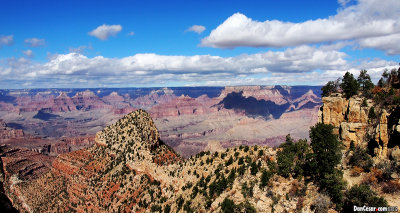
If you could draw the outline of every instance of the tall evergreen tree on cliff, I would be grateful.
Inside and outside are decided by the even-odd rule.
[[[345,93],[345,97],[348,99],[353,96],[357,94],[359,88],[359,84],[352,74],[350,72],[346,72],[346,73],[343,77],[342,82],[340,86],[344,93]]]
[[[368,91],[373,88],[374,84],[372,83],[370,75],[367,72],[367,70],[361,70],[359,76],[357,80],[363,91],[364,92]]]
[[[321,123],[317,123],[315,126],[311,127],[310,132],[311,145],[314,155],[314,160],[317,166],[316,171],[317,178],[321,178],[326,174],[332,174],[336,166],[340,163],[341,159],[341,152],[340,143],[336,136],[333,132],[334,126]]]
[[[310,128],[310,132],[311,146],[313,151],[313,155],[310,168],[313,168],[314,171],[312,175],[315,183],[319,186],[319,190],[324,193],[327,193],[335,204],[337,209],[340,210],[342,206],[343,202],[343,191],[345,187],[345,183],[342,178],[344,173],[335,168],[341,161],[341,144],[337,137],[333,132],[334,126],[321,123],[319,123]]]

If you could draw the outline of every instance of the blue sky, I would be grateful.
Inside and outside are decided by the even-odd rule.
[[[390,69],[396,67],[400,50],[400,18],[395,14],[400,14],[400,0],[362,0],[356,1],[342,0],[336,1],[298,0],[228,1],[190,1],[186,0],[166,1],[143,0],[121,1],[15,1],[2,1],[0,9],[0,88],[75,87],[138,87],[161,86],[228,85],[276,84],[299,85],[320,85],[340,76],[348,70],[356,74],[361,69],[367,69],[375,81],[385,68]]]

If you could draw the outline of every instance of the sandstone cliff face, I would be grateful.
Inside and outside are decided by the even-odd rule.
[[[386,158],[388,153],[388,145],[390,137],[388,130],[392,129],[397,132],[397,125],[388,127],[388,119],[390,115],[386,109],[381,109],[377,108],[378,118],[374,120],[368,118],[369,109],[374,106],[373,100],[367,100],[367,106],[362,106],[363,98],[359,97],[353,97],[348,100],[338,93],[335,93],[328,97],[322,97],[323,104],[318,112],[319,116],[319,122],[333,125],[335,128],[335,133],[338,134],[343,143],[346,147],[350,146],[351,141],[353,141],[355,145],[359,145],[365,147],[374,148],[373,153],[380,158]]]

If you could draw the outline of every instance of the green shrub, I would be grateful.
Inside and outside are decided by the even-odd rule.
[[[340,210],[343,204],[343,191],[345,188],[345,183],[343,180],[341,171],[334,171],[333,173],[329,174],[325,174],[325,178],[324,176],[319,182],[319,187],[320,191],[329,195],[331,199],[336,205],[336,210]]]
[[[343,174],[335,168],[341,161],[341,144],[338,140],[336,135],[333,134],[333,126],[320,123],[318,123],[310,129],[311,146],[313,151],[313,153],[306,157],[310,158],[310,162],[307,166],[307,172],[311,175],[315,182],[319,187],[320,192],[324,192],[330,196],[332,201],[336,204],[336,209],[340,210],[343,204],[343,195],[342,191],[345,187],[345,183],[343,180]]]
[[[374,107],[371,107],[369,110],[368,114],[368,118],[371,119],[376,119],[377,117],[377,115],[376,115]]]
[[[236,175],[236,170],[237,169],[233,168],[230,173],[227,179],[228,185],[232,185],[235,179]]]
[[[233,159],[231,155],[228,161],[227,159],[226,163],[225,161],[225,166],[228,166],[232,164],[233,163]]]
[[[278,151],[277,156],[277,166],[278,174],[282,176],[287,178],[291,173],[295,177],[304,176],[304,167],[306,163],[306,157],[310,152],[310,147],[306,140],[300,140],[294,144],[292,138],[288,135],[284,144],[281,144],[282,150]]]
[[[374,86],[374,84],[372,82],[369,74],[367,74],[367,70],[361,70],[359,76],[357,80],[361,88],[362,88],[363,92],[367,92],[371,90]]]
[[[225,198],[221,204],[221,211],[224,213],[233,213],[236,207],[236,206],[233,200],[231,200],[227,198]]]
[[[227,180],[225,178],[223,174],[222,177],[223,178],[217,179],[209,185],[209,196],[212,197],[213,197],[215,193],[217,196],[219,195],[227,188],[228,184]]]
[[[284,149],[282,150],[277,152],[277,158],[278,170],[278,174],[286,178],[292,173],[294,157],[294,153],[287,150],[288,149]]]
[[[258,164],[257,166],[256,162],[252,162],[250,167],[251,175],[256,175],[259,169]]]
[[[377,196],[375,192],[372,191],[368,185],[364,185],[363,184],[359,185],[355,185],[348,190],[345,194],[346,195],[344,204],[343,208],[343,212],[352,212],[354,206],[360,206],[358,207],[367,206],[377,207],[382,206],[388,206],[388,204],[386,200],[382,197]]]
[[[184,206],[184,211],[186,211],[188,213],[194,213],[194,210],[190,207],[191,205],[191,201],[189,200],[187,201],[186,202]]]
[[[246,169],[245,165],[243,165],[238,168],[238,172],[240,176],[243,176],[246,170]]]
[[[245,183],[242,184],[242,187],[241,191],[244,197],[253,197],[253,190],[254,184],[252,183],[251,182],[249,187],[246,181]]]
[[[263,188],[268,185],[270,179],[273,175],[274,174],[270,171],[263,170],[260,181],[260,188]]]
[[[328,83],[321,88],[322,93],[322,97],[324,97],[328,96],[332,93],[337,92],[338,88],[338,84],[337,83],[333,81],[329,81]]]
[[[354,150],[353,154],[349,159],[349,165],[353,166],[353,167],[355,166],[363,168],[363,170],[368,172],[372,166],[373,164],[372,158],[371,157],[367,152],[367,150],[357,146]]]
[[[162,207],[158,205],[152,205],[151,210],[151,212],[162,212]]]
[[[313,160],[317,166],[314,172],[314,178],[315,176],[317,181],[318,177],[324,177],[325,174],[331,174],[334,172],[335,166],[339,164],[341,160],[341,142],[338,141],[337,136],[333,132],[334,126],[325,124],[319,123],[310,128],[310,133],[311,145],[313,152]]]
[[[261,148],[258,153],[258,156],[261,157],[264,153],[264,152]]]
[[[397,165],[395,161],[381,161],[376,167],[382,172],[381,179],[380,177],[379,182],[386,182],[391,180],[392,178],[392,174],[396,172],[397,168],[396,169]]]
[[[237,206],[237,209],[240,211],[238,212],[252,213],[256,213],[256,209],[249,203],[250,202],[246,200],[246,201],[239,204],[239,206]]]
[[[197,186],[194,186],[192,190],[191,198],[193,199],[197,196],[198,192],[199,191]]]
[[[276,162],[271,160],[268,160],[267,163],[267,165],[270,171],[273,171],[271,172],[276,173],[277,171],[277,169],[278,167]]]
[[[182,207],[184,203],[184,200],[181,195],[176,201],[178,211],[179,213],[179,211]]]
[[[164,213],[170,213],[171,209],[171,206],[168,204],[167,204],[164,209]]]
[[[349,151],[354,151],[355,149],[355,145],[353,139],[350,143],[349,149],[351,150]]]
[[[240,157],[238,161],[238,165],[242,165],[244,162],[244,161],[243,157]]]
[[[363,101],[361,105],[361,107],[367,107],[368,106],[367,101],[366,99],[363,99]]]

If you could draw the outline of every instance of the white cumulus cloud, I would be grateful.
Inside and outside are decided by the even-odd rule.
[[[263,22],[252,19],[241,13],[235,13],[210,33],[210,35],[201,40],[201,45],[219,48],[233,48],[241,46],[260,47],[283,47],[317,43],[328,42],[374,38],[379,38],[385,36],[389,36],[400,33],[400,0],[358,0],[357,4],[339,9],[336,15],[324,18],[297,23],[274,20],[267,20]],[[341,1],[343,4],[349,1]]]
[[[13,35],[7,35],[9,36],[1,35],[0,36],[0,48],[5,45],[9,46],[12,45],[14,40],[13,39]]]
[[[194,25],[190,27],[185,31],[189,31],[194,32],[200,34],[206,29],[204,26],[200,25]]]
[[[321,85],[330,80],[334,80],[341,76],[347,71],[357,74],[362,69],[367,69],[376,83],[383,69],[397,67],[397,63],[378,59],[360,61],[356,64],[346,60],[347,54],[338,50],[342,45],[320,46],[309,46],[303,45],[279,51],[269,51],[253,54],[244,54],[231,57],[225,57],[209,55],[195,55],[191,56],[171,55],[162,55],[151,53],[138,54],[120,58],[109,58],[101,56],[88,57],[81,53],[75,52],[64,54],[53,55],[44,63],[34,62],[27,58],[18,58],[0,59],[0,88],[13,88],[25,85],[32,87],[93,87],[160,86],[173,85],[177,86],[192,85],[251,85],[294,84]]]
[[[352,0],[338,0],[338,3],[343,7],[344,7]]]
[[[396,55],[400,54],[400,34],[394,34],[390,35],[384,36],[360,39],[358,44],[362,47],[378,49],[386,52],[387,54],[392,55]]]
[[[22,51],[23,54],[28,57],[31,58],[35,55],[34,54],[32,50],[28,49],[29,50]]]
[[[44,39],[34,38],[29,38],[24,40],[26,44],[30,46],[31,47],[36,47],[43,46],[45,45],[45,41]]]
[[[101,40],[106,40],[111,36],[115,36],[122,30],[122,26],[120,25],[108,25],[104,24],[100,26],[88,33],[90,35],[96,37]]]
[[[69,47],[69,52],[72,53],[79,53],[83,54],[84,53],[88,50],[93,50],[93,48],[91,44],[87,45],[83,45],[78,47]]]

